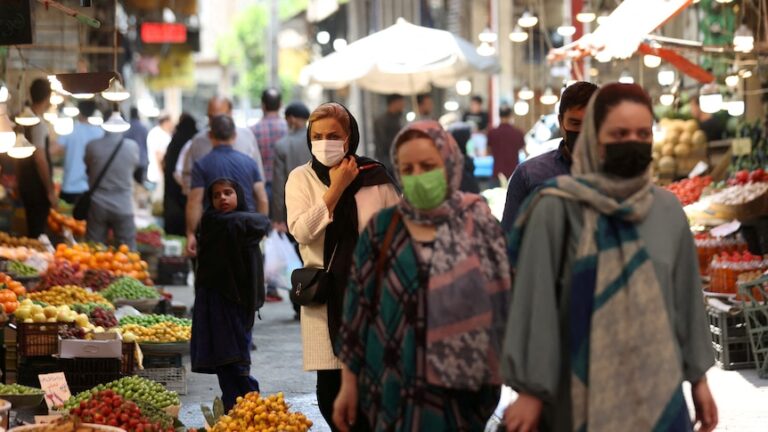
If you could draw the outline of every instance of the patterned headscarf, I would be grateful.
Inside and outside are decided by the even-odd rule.
[[[477,390],[482,384],[500,384],[499,359],[511,282],[505,242],[498,222],[492,215],[485,201],[477,195],[459,192],[464,162],[464,158],[452,136],[435,121],[419,121],[406,126],[395,140],[412,130],[418,130],[430,137],[443,159],[448,183],[447,199],[435,209],[427,211],[415,209],[404,197],[399,205],[399,210],[407,220],[436,226],[437,230],[432,258],[429,267],[427,303],[426,378],[430,384],[448,388]],[[392,145],[392,155],[398,179],[402,183],[398,168],[397,147]]]

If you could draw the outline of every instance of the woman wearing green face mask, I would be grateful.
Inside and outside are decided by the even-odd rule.
[[[392,147],[392,157],[405,197],[396,207],[383,210],[374,217],[358,241],[345,299],[339,357],[345,366],[342,373],[342,388],[334,406],[334,422],[340,430],[348,430],[357,423],[378,430],[412,431],[483,430],[498,401],[501,380],[498,364],[510,286],[510,276],[503,236],[486,203],[477,195],[458,192],[463,168],[463,157],[452,136],[433,121],[418,121],[401,130]]]

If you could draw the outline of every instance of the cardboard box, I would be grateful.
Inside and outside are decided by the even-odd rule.
[[[101,334],[94,334],[94,340],[66,339],[60,339],[59,344],[59,358],[113,358],[122,359],[122,339],[118,333],[103,333]]]

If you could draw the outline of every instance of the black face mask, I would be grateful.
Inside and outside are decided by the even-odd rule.
[[[580,133],[579,131],[575,131],[565,130],[565,134],[564,141],[566,147],[569,151],[570,154],[573,154],[575,144],[577,140]]]
[[[604,145],[605,151],[605,157],[602,168],[604,173],[623,178],[631,178],[636,177],[644,173],[652,161],[652,146],[650,142],[636,141],[621,141],[623,142],[609,143]]]

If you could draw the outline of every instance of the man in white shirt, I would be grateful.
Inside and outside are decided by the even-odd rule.
[[[164,186],[163,161],[169,144],[171,140],[174,124],[170,116],[166,115],[161,115],[158,119],[158,124],[150,130],[147,137],[148,159],[148,163],[147,180],[155,185],[152,194],[152,201],[157,202],[162,200]]]

